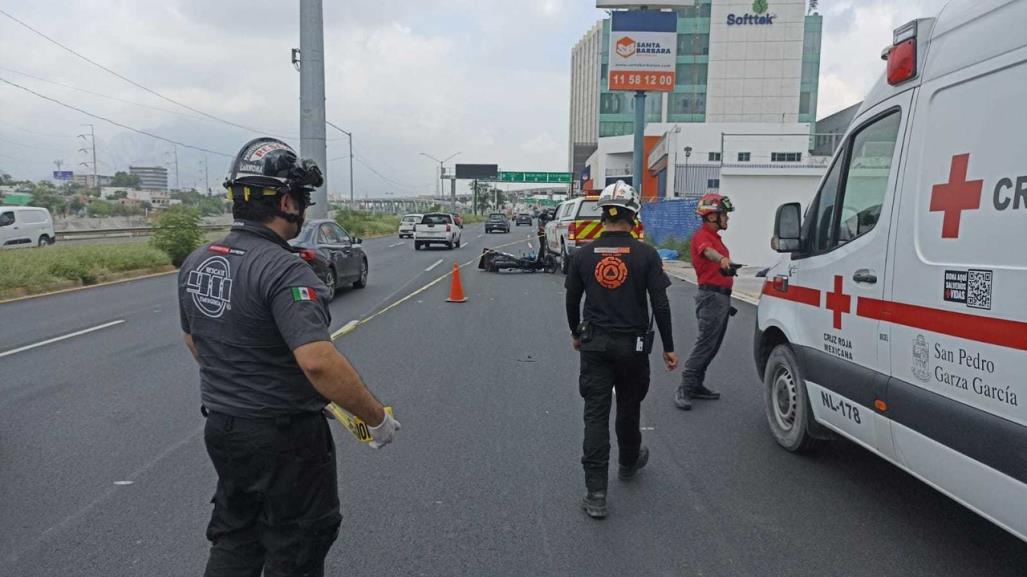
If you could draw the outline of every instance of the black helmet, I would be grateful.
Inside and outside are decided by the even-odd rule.
[[[275,196],[286,193],[301,194],[308,197],[310,191],[324,183],[321,171],[313,161],[307,159],[300,162],[296,153],[289,145],[275,138],[263,137],[252,140],[242,147],[232,164],[229,174],[224,183],[225,188],[229,190],[229,196],[235,200],[248,201],[252,198],[262,196]]]

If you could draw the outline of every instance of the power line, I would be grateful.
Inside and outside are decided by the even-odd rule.
[[[66,103],[60,100],[50,97],[18,84],[0,77],[0,82],[2,82],[25,91],[45,100],[52,102],[64,107],[81,113],[96,119],[101,120],[118,127],[159,140],[187,148],[218,155],[230,158],[234,155],[199,147],[157,135],[147,131],[135,128],[99,115],[91,113],[82,109]]]
[[[0,143],[6,143],[6,144],[20,147],[27,148],[42,150],[52,152],[56,152],[65,153],[67,152],[66,148],[65,150],[22,143],[5,139],[0,137]]]
[[[35,131],[27,129],[6,121],[0,119],[0,124],[4,124],[20,131],[38,136],[50,138],[77,138],[77,136],[73,134],[52,134]]]
[[[354,159],[361,164],[386,183],[402,188],[414,191],[419,191],[428,185],[415,186],[396,181],[385,176],[373,167],[359,155],[354,154]],[[349,158],[347,157],[339,157],[342,158]],[[338,160],[338,158],[332,160]]]
[[[246,126],[218,117],[175,100],[143,85],[85,56],[36,29],[0,8],[0,13],[27,29],[66,51],[132,85],[171,103],[203,116],[230,126],[251,132],[262,134],[267,134],[281,138],[290,138]]]
[[[77,91],[99,97],[140,107],[176,115],[195,120],[205,121],[209,121],[209,119],[164,108],[157,107],[144,104],[77,87],[72,85],[50,80],[12,69],[0,66],[0,70],[11,73],[41,82]]]

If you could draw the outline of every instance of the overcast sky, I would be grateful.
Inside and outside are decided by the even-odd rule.
[[[324,0],[327,119],[354,133],[355,175],[357,196],[408,195],[434,191],[434,167],[419,151],[441,158],[460,151],[457,161],[497,163],[507,170],[566,170],[570,48],[602,14],[590,0]],[[290,65],[290,48],[298,47],[298,2],[276,0],[0,0],[0,9],[92,59],[145,86],[206,113],[266,133],[283,136],[298,149],[299,74]],[[154,96],[76,57],[0,14],[0,78],[119,123],[230,156],[257,133],[212,121]],[[131,164],[166,164],[175,186],[172,146],[63,107],[0,82],[0,170],[21,178],[42,179],[56,168],[52,160],[64,160],[63,169],[87,172],[80,134],[95,125],[99,173],[110,174]],[[946,0],[820,0],[825,29],[822,53],[819,112],[820,117],[859,101],[884,68],[879,56],[895,27],[915,17],[935,14]],[[328,129],[329,191],[348,195],[347,146],[341,133]],[[179,146],[178,161],[181,185],[203,187],[203,153]],[[211,187],[220,186],[229,158],[207,153]]]

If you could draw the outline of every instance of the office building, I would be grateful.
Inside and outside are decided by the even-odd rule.
[[[162,166],[129,166],[130,175],[138,176],[140,181],[140,188],[149,190],[168,191],[168,172],[166,168]]]

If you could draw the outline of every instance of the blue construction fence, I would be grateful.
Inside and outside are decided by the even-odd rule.
[[[646,235],[651,242],[658,246],[673,238],[684,240],[690,239],[702,223],[695,211],[698,202],[698,198],[675,198],[643,203],[640,217],[645,227]]]

